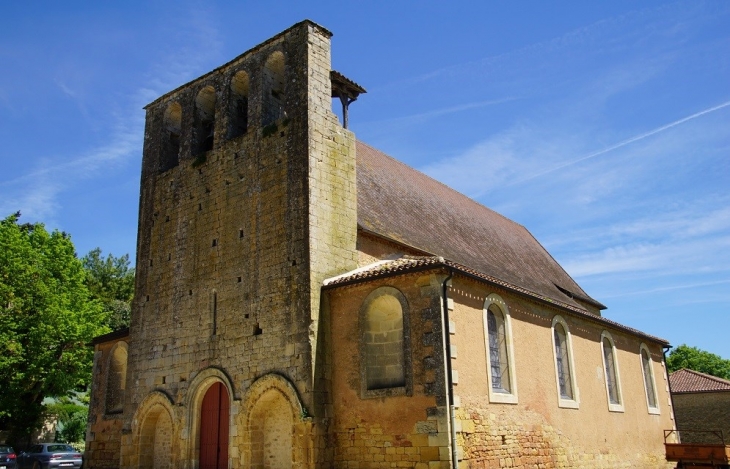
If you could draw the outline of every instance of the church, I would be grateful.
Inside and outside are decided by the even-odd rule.
[[[664,458],[663,430],[675,427],[663,355],[667,341],[614,322],[601,314],[606,307],[584,291],[525,228],[359,140],[347,127],[348,107],[366,89],[331,68],[330,31],[304,20],[200,77],[158,98],[147,106],[141,176],[135,292],[130,328],[95,338],[92,393],[85,456],[86,468],[417,468],[561,468],[650,469],[670,467]],[[333,104],[343,108],[343,123],[332,110]]]

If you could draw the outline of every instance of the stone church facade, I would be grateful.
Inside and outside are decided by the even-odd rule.
[[[87,468],[482,468],[664,468],[662,430],[674,427],[662,352],[667,342],[602,317],[603,305],[586,294],[524,228],[358,140],[332,113],[332,97],[340,98],[344,108],[365,90],[331,69],[329,31],[306,20],[148,105],[143,153],[135,289],[131,328],[96,338],[93,388],[85,458]]]

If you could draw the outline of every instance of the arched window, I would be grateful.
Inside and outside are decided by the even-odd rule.
[[[572,347],[570,334],[567,324],[563,318],[559,316],[555,316],[552,327],[553,337],[553,348],[554,352],[557,387],[559,398],[559,407],[578,408],[579,403],[573,365]]]
[[[119,413],[123,412],[124,395],[126,384],[127,361],[128,357],[127,344],[124,342],[118,342],[112,349],[109,358],[105,405],[107,414]]]
[[[659,409],[652,363],[651,356],[649,351],[646,345],[642,343],[640,347],[641,364],[644,381],[646,397],[647,399],[648,412],[652,414],[659,414]]]
[[[161,155],[159,169],[161,171],[165,171],[178,165],[179,161],[182,109],[179,103],[175,102],[168,104],[163,117],[163,137],[161,140]]]
[[[511,325],[509,311],[504,301],[496,293],[487,297],[484,307],[484,322],[488,367],[488,374],[490,401],[494,402],[513,403],[517,402],[515,371],[511,333]]]
[[[396,289],[389,287],[382,287],[369,294],[364,303],[362,315],[362,339],[364,395],[369,396],[383,396],[382,390],[388,390],[386,394],[401,393],[405,391],[407,379],[407,363],[406,354],[405,331],[407,324],[406,304],[404,296]]]
[[[232,77],[230,87],[231,94],[230,94],[229,125],[229,138],[234,138],[247,132],[248,124],[249,78],[247,73],[243,71],[239,71]]]
[[[601,347],[605,374],[607,395],[610,411],[622,412],[624,411],[617,360],[615,344],[610,334],[605,330],[601,336]]]
[[[212,86],[207,86],[200,90],[196,97],[195,104],[195,118],[196,122],[195,129],[195,140],[194,155],[202,154],[212,149],[214,142],[215,120],[216,92]]]
[[[272,53],[268,58],[264,66],[263,75],[263,113],[262,124],[265,126],[274,122],[284,116],[285,112],[284,105],[285,69],[285,60],[282,52],[277,51]]]

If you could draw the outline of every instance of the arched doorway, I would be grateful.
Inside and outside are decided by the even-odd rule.
[[[228,469],[229,424],[230,402],[227,390],[221,382],[216,382],[207,390],[202,402],[199,437],[199,469]]]
[[[258,469],[292,469],[292,443],[293,421],[291,405],[281,392],[275,389],[270,389],[264,393],[255,405],[251,413],[250,423],[251,449],[251,467]]]
[[[139,469],[166,469],[174,467],[171,460],[172,452],[173,425],[171,417],[167,410],[161,405],[155,404],[146,415],[143,421],[139,437]]]

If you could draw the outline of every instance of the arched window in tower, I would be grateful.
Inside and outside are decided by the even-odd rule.
[[[230,89],[229,130],[229,138],[234,138],[247,132],[248,124],[249,81],[248,73],[240,71],[235,74],[231,80]]]
[[[285,69],[285,60],[282,52],[277,51],[272,53],[268,58],[264,66],[263,75],[263,115],[262,124],[265,126],[274,122],[285,115],[284,103]]]
[[[204,153],[212,149],[214,141],[215,119],[216,93],[212,86],[205,86],[198,94],[195,101],[195,119],[196,123],[195,134],[196,144],[194,148],[194,154],[197,155]]]
[[[124,393],[126,385],[127,357],[128,359],[127,344],[123,342],[119,342],[113,347],[109,357],[105,406],[107,414],[121,413],[123,409],[124,397]]]
[[[165,171],[178,165],[179,159],[182,109],[179,103],[173,102],[168,105],[163,116],[163,133],[161,141],[161,155],[159,167],[160,171]]]

